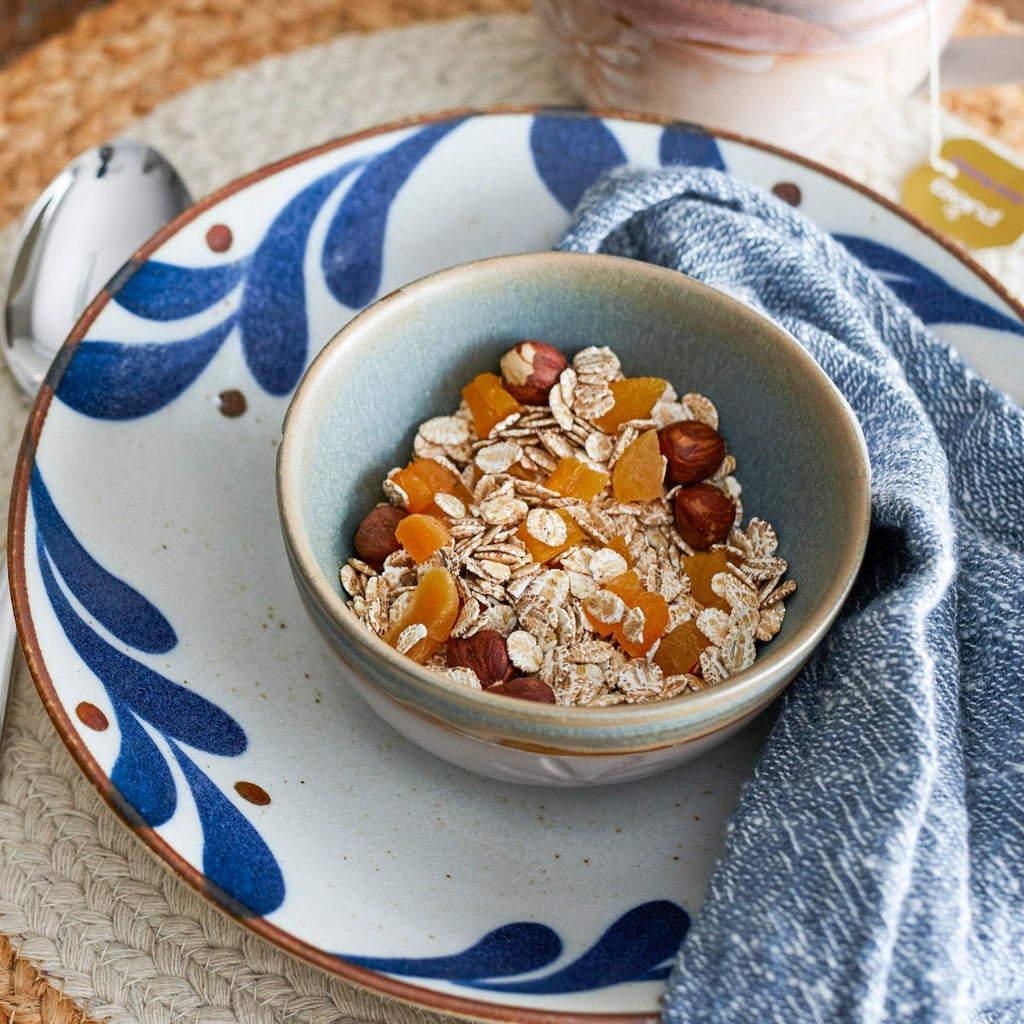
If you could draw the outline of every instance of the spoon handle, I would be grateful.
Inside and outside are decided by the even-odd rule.
[[[3,725],[8,699],[8,693],[12,672],[14,651],[18,642],[17,633],[9,587],[6,560],[6,556],[0,555],[0,738],[2,738]]]

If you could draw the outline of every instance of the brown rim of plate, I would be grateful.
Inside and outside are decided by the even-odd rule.
[[[232,907],[230,898],[213,887],[204,874],[188,862],[151,828],[133,823],[118,792],[78,736],[69,712],[60,704],[34,634],[28,601],[23,550],[27,497],[35,450],[54,390],[86,331],[112,296],[104,288],[84,312],[58,354],[32,407],[17,459],[12,488],[8,537],[8,566],[14,612],[26,660],[44,706],[63,742],[99,795],[138,837],[191,887],[245,927],[276,946],[358,986],[423,1009],[505,1024],[657,1024],[658,1014],[556,1012],[488,1002],[440,992],[358,966],[319,949],[259,917],[249,917]],[[839,172],[776,146],[740,135],[672,119],[607,108],[584,108],[530,104],[502,104],[482,107],[463,107],[391,121],[299,152],[243,176],[204,197],[167,224],[136,251],[130,262],[138,266],[181,228],[228,197],[253,184],[321,154],[396,130],[468,117],[556,113],[684,128],[782,157],[829,178],[871,200],[927,236],[977,276],[1024,321],[1024,307],[991,274],[949,240],[889,200]]]

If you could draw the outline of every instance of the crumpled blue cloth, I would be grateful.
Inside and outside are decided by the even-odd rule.
[[[663,1003],[664,1024],[781,1024],[866,1022],[1000,1024],[1024,1022],[1024,415],[933,335],[878,277],[808,219],[769,194],[718,171],[704,169],[620,170],[602,179],[586,193],[558,247],[617,254],[672,267],[745,298],[794,333],[840,388],[862,423],[872,462],[872,527],[865,563],[842,614],[816,655],[787,691],[755,773],[744,789],[705,900],[681,948]]]

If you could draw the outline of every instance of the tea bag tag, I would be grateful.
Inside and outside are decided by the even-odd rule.
[[[999,156],[980,141],[967,138],[943,139],[940,96],[940,49],[937,0],[926,0],[929,19],[929,80],[930,148],[928,160],[910,172],[904,180],[901,195],[903,206],[927,225],[973,249],[978,249],[1012,245],[1024,231],[1024,168]]]
[[[967,138],[946,139],[939,148],[938,159],[933,157],[910,172],[903,182],[901,198],[904,208],[927,224],[972,249],[979,249],[1012,245],[1024,232],[1024,168],[998,155],[980,141]]]

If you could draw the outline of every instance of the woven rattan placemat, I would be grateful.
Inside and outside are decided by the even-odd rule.
[[[0,263],[6,264],[15,223],[56,172],[77,152],[128,129],[172,155],[196,196],[284,154],[375,123],[429,110],[501,102],[567,102],[574,98],[554,67],[527,0],[273,0],[118,0],[82,14],[73,26],[0,69]],[[355,990],[254,937],[185,887],[115,818],[77,771],[47,719],[20,661],[0,764],[0,1015],[18,1024],[76,1024],[88,1020],[262,1024],[266,1022],[414,1021],[424,1018],[407,1008]],[[1009,86],[945,95],[945,106],[1024,155],[1024,87]],[[846,169],[882,191],[905,149],[922,146],[920,112],[912,128],[883,152],[871,147],[849,154]],[[9,479],[23,417],[15,388],[5,373],[0,376],[0,469]],[[960,26],[965,34],[1021,30],[998,7],[975,3]],[[283,111],[298,96],[304,101],[303,116],[285,117]]]

